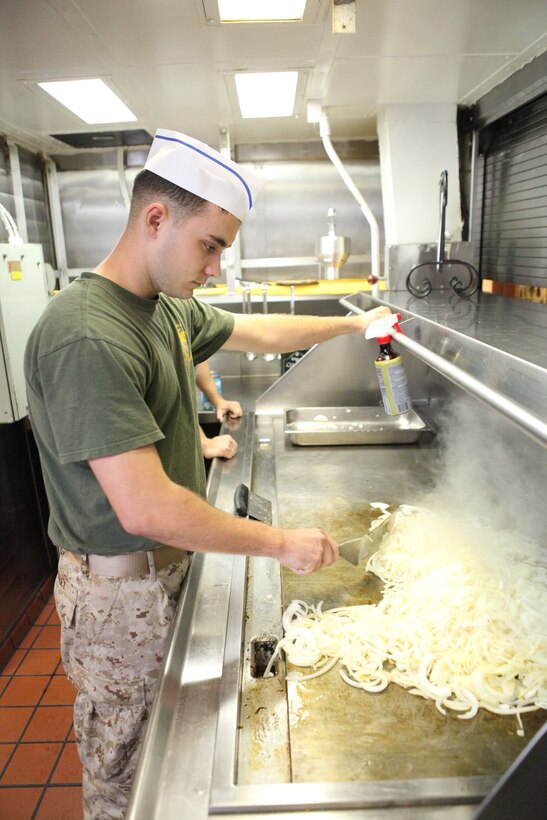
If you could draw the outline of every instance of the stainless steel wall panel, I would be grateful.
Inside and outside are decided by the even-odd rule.
[[[52,247],[50,225],[45,193],[42,158],[24,149],[19,148],[19,159],[23,188],[24,205],[27,225],[28,242],[42,245],[44,261],[53,265],[55,261]]]
[[[28,242],[42,245],[44,261],[54,265],[53,253],[50,234],[49,219],[46,203],[41,156],[19,147],[18,151],[22,185],[23,189],[23,202],[27,225]],[[0,203],[7,209],[15,220],[16,214],[8,146],[4,139],[0,139]],[[0,242],[7,241],[7,236],[3,225],[0,229]]]
[[[328,232],[327,212],[330,207],[336,209],[336,234],[351,238],[352,253],[342,271],[342,277],[365,277],[370,271],[370,232],[369,227],[357,204],[329,160],[305,162],[268,162],[255,169],[266,177],[267,184],[242,229],[242,257],[246,259],[305,256],[315,257],[315,240]],[[384,245],[382,201],[379,160],[347,161],[346,168],[379,222],[381,235],[380,246]],[[318,274],[318,267],[306,268],[296,266],[279,269],[245,269],[245,278],[269,281],[295,277],[304,273],[309,276]],[[365,262],[356,262],[354,257],[365,254]]]
[[[328,232],[327,211],[332,207],[336,209],[336,233],[351,237],[352,253],[342,272],[343,277],[360,277],[368,275],[370,268],[370,234],[368,225],[357,204],[329,160],[291,160],[289,151],[280,151],[289,157],[273,161],[241,163],[264,177],[267,183],[241,230],[241,257],[248,260],[306,257],[315,258],[315,240]],[[111,151],[56,158],[66,243],[68,267],[77,269],[93,267],[107,255],[121,234],[127,214],[122,198],[116,166],[116,153]],[[374,156],[368,159],[347,161],[347,169],[378,220],[383,241],[382,203],[379,158]],[[319,266],[314,264],[304,268],[298,264],[280,267],[245,267],[244,276],[249,280],[272,281],[293,277],[317,278]],[[126,177],[130,191],[136,175],[143,166],[133,163],[144,158],[143,151],[128,151]],[[363,257],[365,261],[356,261],[356,257]]]
[[[118,240],[125,226],[127,218],[127,209],[123,200],[117,170],[108,168],[58,172],[58,180],[67,255],[68,268],[94,268],[111,250]],[[136,174],[129,174],[131,186]]]

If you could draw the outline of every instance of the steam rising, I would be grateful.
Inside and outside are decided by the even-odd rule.
[[[533,540],[544,546],[547,527],[547,451],[523,433],[497,412],[466,396],[453,402],[441,424],[441,462],[435,488],[422,502],[427,506],[453,513],[456,517],[478,519],[498,530],[506,530]]]

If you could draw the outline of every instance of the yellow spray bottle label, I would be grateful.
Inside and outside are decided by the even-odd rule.
[[[385,412],[389,415],[398,415],[409,411],[413,408],[408,390],[406,373],[403,363],[402,357],[394,352],[391,347],[391,335],[393,327],[400,333],[399,323],[402,315],[398,313],[388,315],[372,321],[368,326],[365,333],[367,339],[376,338],[381,350],[375,361],[375,367],[380,388]]]
[[[413,407],[408,391],[406,373],[401,356],[397,356],[387,360],[375,360],[375,366],[385,411],[388,415],[398,415],[409,411]]]

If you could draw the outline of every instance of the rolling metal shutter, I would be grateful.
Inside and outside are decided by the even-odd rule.
[[[482,277],[499,281],[541,287],[547,286],[547,93],[498,120],[480,133],[480,151],[484,159],[483,196],[480,262]]]

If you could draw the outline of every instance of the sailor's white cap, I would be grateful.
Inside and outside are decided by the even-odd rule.
[[[253,205],[255,199],[263,185],[263,180],[200,141],[179,132],[159,128],[156,133],[144,168],[202,198],[219,206],[243,221]]]

